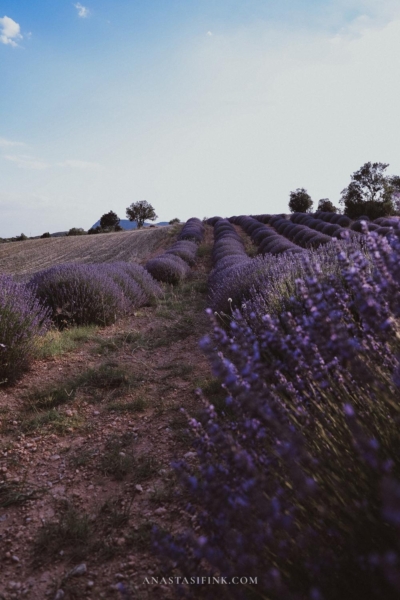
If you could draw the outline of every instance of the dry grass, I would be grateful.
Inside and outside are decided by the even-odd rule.
[[[19,279],[23,279],[37,271],[59,264],[71,262],[76,263],[103,263],[117,261],[131,261],[140,262],[146,260],[158,251],[162,247],[169,242],[171,234],[174,230],[174,226],[167,226],[163,227],[105,234],[28,240],[21,242],[4,243],[0,245],[0,273],[15,274]]]

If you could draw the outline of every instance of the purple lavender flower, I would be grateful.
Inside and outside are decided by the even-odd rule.
[[[24,284],[16,283],[10,276],[0,275],[0,384],[11,383],[20,377],[29,367],[35,356],[36,345],[38,337],[44,333],[50,325],[49,312],[36,298],[35,291]]]

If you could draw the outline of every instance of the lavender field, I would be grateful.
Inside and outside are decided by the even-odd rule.
[[[153,521],[147,553],[165,576],[183,577],[183,584],[155,592],[153,597],[322,600],[399,598],[400,592],[400,509],[399,410],[400,218],[351,220],[343,215],[317,212],[280,215],[233,216],[229,218],[191,219],[142,266],[128,261],[55,264],[36,272],[26,283],[17,283],[8,275],[0,275],[0,380],[7,393],[37,362],[38,340],[53,331],[96,325],[106,329],[120,327],[142,309],[150,320],[159,316],[174,319],[175,327],[154,330],[142,348],[137,342],[123,360],[134,365],[139,347],[148,352],[145,364],[155,372],[159,359],[156,349],[171,344],[191,352],[188,340],[208,358],[213,378],[205,384],[193,377],[194,402],[178,395],[181,435],[187,446],[176,444],[170,457],[174,468],[173,493],[168,500],[157,497],[155,514],[171,513],[171,523]],[[237,586],[188,586],[184,577],[244,578]],[[114,590],[126,598],[135,597],[134,577],[128,573]],[[124,497],[136,501],[138,493],[126,487]],[[201,321],[206,307],[207,321]]]

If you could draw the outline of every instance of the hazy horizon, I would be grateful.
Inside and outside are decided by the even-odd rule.
[[[152,0],[127,3],[120,0],[89,0],[81,2],[38,0],[3,0],[0,15],[0,73],[2,92],[0,99],[0,237],[61,231],[74,227],[88,228],[110,209],[124,219],[126,206],[144,198],[153,205],[160,221],[209,216],[288,211],[289,191],[304,186],[315,201],[328,196],[337,206],[341,190],[350,182],[350,174],[367,161],[387,162],[389,174],[400,174],[400,152],[396,133],[400,124],[397,97],[396,65],[400,60],[400,5],[392,0],[376,3],[371,0],[280,0],[186,0]]]

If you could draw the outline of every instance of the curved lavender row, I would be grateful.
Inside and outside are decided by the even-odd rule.
[[[331,237],[324,233],[313,230],[304,223],[296,223],[289,219],[278,215],[270,218],[269,223],[279,232],[292,242],[297,245],[307,249],[311,248],[315,248],[327,243],[331,242]]]
[[[380,217],[372,221],[367,217],[365,216],[358,217],[355,221],[345,215],[341,215],[336,213],[331,213],[320,211],[314,213],[309,215],[317,219],[333,224],[337,224],[344,228],[348,228],[353,231],[361,233],[376,231],[380,235],[387,235],[393,233],[393,229],[396,236],[400,235],[397,233],[400,223],[400,217]],[[364,225],[360,222],[364,221]]]
[[[367,237],[368,253],[374,259],[373,269],[362,251],[349,257],[338,253],[340,275],[321,281],[317,276],[298,282],[299,301],[290,312],[248,321],[237,311],[228,334],[214,322],[213,334],[201,343],[211,360],[214,374],[221,379],[227,394],[222,418],[210,403],[203,415],[190,421],[198,457],[194,469],[183,461],[175,464],[185,494],[190,494],[188,510],[193,516],[194,527],[174,538],[168,535],[158,537],[157,546],[181,574],[234,576],[239,573],[259,578],[253,596],[286,600],[398,599],[400,591],[399,506],[400,488],[400,432],[398,427],[400,370],[396,339],[400,305],[400,242],[371,235]],[[252,585],[229,587],[229,598],[240,600],[252,597]],[[207,597],[215,600],[222,596],[216,586],[207,586]]]
[[[294,253],[303,251],[299,247],[292,243],[283,236],[278,233],[271,225],[264,224],[252,217],[242,215],[237,217],[231,217],[230,221],[242,227],[246,233],[250,236],[252,240],[258,247],[258,252],[261,254],[271,253],[276,255],[281,253],[288,252]]]
[[[293,213],[290,218],[291,222],[298,224],[303,225],[320,232],[325,235],[341,239],[349,235],[348,231],[352,231],[352,228],[347,226],[347,221],[341,221],[346,225],[342,226],[340,223],[340,219],[335,223],[320,219],[309,213]],[[330,215],[335,213],[326,213]],[[352,233],[350,237],[354,237]],[[350,223],[351,226],[354,223]]]
[[[54,322],[61,326],[69,324],[84,325],[91,323],[105,325],[115,322],[117,318],[126,314],[132,309],[151,303],[161,292],[155,281],[150,281],[148,274],[138,265],[117,262],[102,264],[68,264],[55,266],[35,274],[28,283],[29,287],[33,290],[40,301],[49,308]]]
[[[177,284],[189,274],[190,268],[188,264],[180,257],[174,254],[164,254],[148,261],[145,265],[145,267],[148,271],[155,279],[166,283]]]
[[[198,244],[203,240],[205,228],[202,222],[196,218],[190,218],[183,227],[175,243],[162,254],[150,260],[146,263],[145,267],[154,278],[160,281],[167,283],[176,284],[186,277],[190,271],[190,266],[194,265],[198,248]]]
[[[227,219],[218,218],[214,223],[214,243],[212,251],[213,268],[208,279],[208,283],[211,305],[216,311],[228,312],[230,308],[229,300],[237,297],[237,278],[235,275],[245,266],[249,266],[252,261],[246,253],[243,242],[233,226]]]
[[[34,290],[23,284],[16,283],[10,276],[0,275],[0,385],[11,383],[20,377],[29,366],[35,355],[36,338],[46,332],[50,324],[49,310],[42,305],[37,298]]]
[[[195,264],[197,251],[198,247],[197,243],[191,240],[184,239],[176,242],[163,254],[166,255],[172,254],[178,256],[187,262],[191,266]]]
[[[178,241],[183,240],[192,240],[198,243],[201,243],[204,236],[204,232],[205,230],[202,221],[197,218],[190,218],[185,224],[182,229],[178,237]]]
[[[216,216],[209,218],[204,222],[209,225],[214,226],[217,221],[224,218],[219,216]]]
[[[303,225],[297,225],[291,222],[287,217],[280,215],[262,215],[255,217],[233,217],[245,230],[252,238],[255,243],[259,245],[259,252],[263,254],[271,253],[276,254],[284,252],[297,253],[302,251],[300,247],[307,248],[313,248],[327,243],[331,241],[330,237],[318,233]]]
[[[314,212],[316,213],[311,213],[313,217],[329,223],[337,224],[344,228],[349,227],[354,222],[350,218],[345,215],[329,212],[319,211]]]
[[[155,300],[163,295],[163,291],[160,286],[145,268],[136,263],[117,262],[112,264],[119,265],[143,290],[147,297],[146,303],[151,304],[155,302]]]

